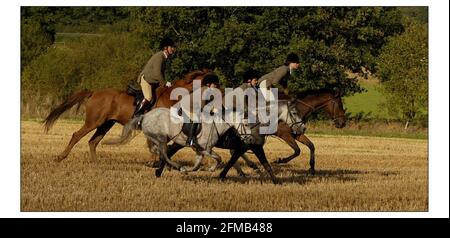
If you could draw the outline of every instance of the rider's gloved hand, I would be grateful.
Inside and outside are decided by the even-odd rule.
[[[171,82],[167,81],[169,82],[166,82],[165,86],[167,87],[171,87],[171,85],[172,87]]]

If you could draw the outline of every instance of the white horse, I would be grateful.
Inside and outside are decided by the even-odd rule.
[[[255,154],[275,182],[275,178],[268,163],[265,163],[265,156],[262,147],[265,142],[265,135],[259,133],[259,127],[258,123],[252,127],[251,130],[252,141],[246,141],[242,140],[243,144],[236,143],[232,143],[240,139],[235,137],[236,133],[227,134],[220,138],[222,142],[215,145],[220,148],[227,149],[231,149],[232,151],[244,149],[242,147],[243,145],[245,147],[251,145],[259,146],[262,148]],[[294,104],[287,100],[278,100],[278,121],[282,121],[286,123],[292,130],[299,132],[303,132],[305,129],[298,112]],[[170,156],[174,154],[183,147],[183,144],[175,144],[171,145],[169,155]],[[156,176],[159,177],[164,169],[164,165],[166,160],[160,160],[164,163],[158,165],[157,171],[155,171]],[[240,167],[237,163],[232,162],[231,166],[235,167],[240,175],[242,176],[246,175],[242,171]],[[240,134],[240,138],[242,139],[242,129],[240,132],[238,129],[237,134]],[[232,138],[230,140],[226,139],[229,134]],[[224,141],[231,141],[231,144],[224,143]],[[247,158],[241,157],[245,159]],[[256,170],[257,168],[255,164]]]
[[[209,169],[213,172],[221,162],[220,156],[212,150],[212,149],[219,139],[219,137],[232,127],[238,129],[242,136],[242,140],[249,144],[253,143],[254,137],[244,132],[252,132],[252,127],[245,123],[239,122],[227,122],[218,116],[211,122],[201,122],[201,130],[197,136],[197,144],[201,146],[201,150],[194,150],[196,153],[196,164],[192,167],[182,166],[171,160],[167,156],[167,144],[172,141],[176,144],[186,146],[187,135],[182,132],[183,121],[171,115],[170,109],[166,108],[156,108],[142,116],[132,119],[123,129],[122,134],[119,139],[115,140],[105,141],[105,144],[123,144],[129,141],[132,136],[134,130],[136,130],[138,122],[141,121],[142,132],[146,137],[150,151],[158,153],[161,159],[173,167],[180,171],[187,172],[198,170],[204,156],[208,156],[214,158],[217,162]]]

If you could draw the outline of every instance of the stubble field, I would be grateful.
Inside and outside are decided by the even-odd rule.
[[[21,211],[228,211],[420,211],[428,211],[428,169],[427,140],[373,137],[328,135],[308,135],[316,147],[316,175],[312,176],[308,174],[309,149],[301,144],[302,155],[285,165],[272,164],[277,177],[284,183],[280,185],[273,185],[261,165],[261,174],[243,165],[244,171],[248,176],[244,178],[238,176],[234,169],[230,170],[226,181],[222,182],[217,179],[220,169],[214,172],[200,171],[184,174],[174,170],[165,170],[161,178],[155,178],[154,169],[145,165],[150,159],[150,154],[146,146],[145,139],[141,133],[129,144],[121,146],[108,146],[100,144],[97,150],[100,161],[93,163],[89,162],[89,148],[87,143],[92,133],[87,136],[76,145],[67,159],[59,163],[53,161],[54,157],[65,148],[73,132],[81,127],[80,122],[58,121],[48,134],[44,133],[41,124],[31,121],[21,121]],[[292,151],[288,146],[278,139],[270,137],[264,148],[269,161],[290,155]],[[191,166],[194,161],[192,149],[185,148],[174,156],[175,160]],[[117,124],[105,138],[112,138],[118,136],[122,127]],[[221,149],[215,149],[222,157],[225,162],[229,160],[229,152]],[[212,163],[212,159],[206,158],[204,168]],[[257,161],[253,154],[248,155],[253,161]]]

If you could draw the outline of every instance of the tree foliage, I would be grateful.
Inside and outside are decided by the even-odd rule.
[[[58,99],[80,88],[97,89],[101,87],[122,87],[129,82],[133,82],[153,52],[157,51],[161,39],[166,36],[171,36],[178,43],[178,49],[168,68],[166,75],[169,80],[180,78],[185,72],[206,67],[216,70],[225,86],[238,86],[241,82],[243,73],[249,68],[254,68],[264,74],[283,64],[288,53],[295,52],[299,54],[301,67],[298,75],[288,83],[290,94],[310,89],[327,88],[339,89],[347,96],[362,90],[355,79],[348,78],[345,72],[349,70],[357,73],[363,66],[375,72],[376,59],[388,37],[403,32],[402,16],[398,8],[388,7],[22,7],[22,57],[23,67],[22,88],[29,95],[50,95]],[[100,37],[92,37],[73,42],[69,42],[62,47],[48,48],[53,43],[55,31],[61,32],[92,33],[102,33]],[[40,36],[37,32],[45,33]]]
[[[46,54],[40,56],[34,61],[23,71],[22,86],[23,99],[25,103],[39,101],[49,95],[53,96],[53,100],[59,100],[67,96],[77,90],[86,89],[96,90],[106,88],[115,88],[124,89],[129,82],[136,81],[137,77],[136,73],[141,69],[142,62],[146,61],[151,53],[144,49],[142,41],[138,38],[131,34],[118,34],[113,33],[95,37],[85,38],[72,42],[69,47],[65,46],[50,48]]]
[[[427,117],[428,91],[428,29],[426,24],[415,22],[410,22],[403,34],[392,37],[383,49],[378,65],[382,88],[387,100],[386,106],[390,114],[406,121],[412,121],[418,119],[423,119]]]
[[[55,39],[55,35],[54,20],[51,13],[51,9],[44,7],[22,7],[21,10],[21,70],[29,63],[34,59],[40,55],[46,52],[48,48],[52,45]]]
[[[224,74],[229,85],[237,86],[240,82],[240,76],[247,68],[254,68],[263,73],[267,73],[282,64],[288,52],[298,52],[301,57],[301,67],[300,76],[289,85],[292,92],[327,87],[340,89],[349,94],[361,91],[355,80],[345,78],[344,70],[359,71],[362,65],[374,71],[375,59],[387,37],[402,31],[401,16],[395,8],[318,7],[310,8],[288,7],[230,7],[168,8],[139,8],[131,9],[131,15],[137,20],[133,26],[154,49],[162,35],[172,36],[180,42],[179,53],[173,63],[173,77],[195,68],[204,67],[215,68]]]
[[[399,9],[402,14],[403,18],[405,22],[413,21],[424,24],[427,23],[428,23],[428,7],[399,7]]]

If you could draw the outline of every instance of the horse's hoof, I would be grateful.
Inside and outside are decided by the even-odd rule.
[[[161,177],[162,171],[163,170],[159,171],[161,170],[157,170],[155,171],[155,175],[157,178]]]

